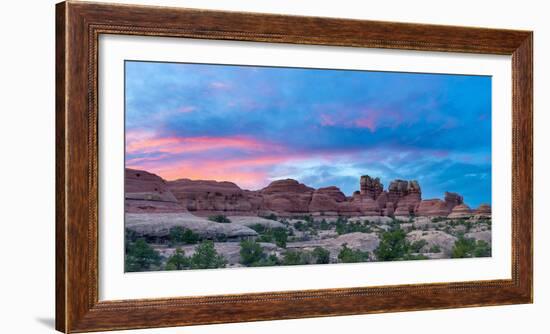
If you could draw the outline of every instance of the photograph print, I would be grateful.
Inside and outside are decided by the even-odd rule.
[[[491,76],[209,64],[125,61],[125,272],[185,270],[397,261],[473,258],[491,256]]]

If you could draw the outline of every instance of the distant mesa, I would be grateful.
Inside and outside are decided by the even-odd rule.
[[[423,199],[420,184],[414,180],[393,180],[385,191],[380,179],[364,175],[359,178],[359,190],[348,197],[336,186],[332,186],[316,189],[292,179],[275,180],[266,187],[256,191],[244,190],[234,183],[225,181],[178,179],[174,181],[167,181],[156,175],[143,170],[126,169],[125,208],[127,213],[157,212],[159,213],[192,212],[200,217],[214,214],[262,216],[273,213],[280,217],[302,215],[327,216],[403,216],[447,217],[453,219],[469,218],[474,216],[480,219],[491,219],[491,205],[485,204],[473,210],[464,204],[462,196],[458,193],[446,192],[443,199]]]

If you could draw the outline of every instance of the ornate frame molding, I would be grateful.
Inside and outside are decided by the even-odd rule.
[[[532,139],[533,45],[532,32],[524,31],[442,26],[401,23],[198,10],[192,9],[105,4],[67,1],[57,5],[56,10],[56,260],[56,329],[65,332],[76,332],[294,318],[525,303],[532,303],[532,183],[533,143]],[[450,52],[459,52],[512,55],[513,159],[512,163],[512,279],[499,280],[314,290],[177,298],[113,301],[98,301],[97,238],[98,186],[97,182],[98,160],[97,102],[98,80],[98,42],[100,34],[111,34],[250,41]]]

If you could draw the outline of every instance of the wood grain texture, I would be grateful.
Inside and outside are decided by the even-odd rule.
[[[533,178],[532,107],[533,95],[532,32],[522,31],[338,19],[213,11],[75,2],[69,1],[56,5],[56,237],[56,329],[65,332],[75,332],[295,318],[508,304],[532,302],[532,186]],[[97,182],[97,91],[98,39],[101,34],[118,34],[281,43],[289,43],[431,51],[499,54],[512,55],[513,111],[512,212],[512,278],[505,280],[332,289],[215,296],[117,301],[98,301],[97,244],[98,187]]]

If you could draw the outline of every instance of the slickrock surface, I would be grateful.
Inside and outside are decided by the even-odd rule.
[[[240,224],[228,223],[219,223],[210,221],[204,218],[198,217],[186,212],[180,213],[156,213],[152,214],[142,213],[126,213],[125,218],[125,227],[140,236],[156,237],[161,238],[166,237],[170,234],[170,229],[177,226],[191,230],[202,237],[209,238],[215,238],[223,235],[229,238],[239,238],[254,237],[258,234],[249,227]]]
[[[448,254],[451,253],[455,242],[457,238],[451,235],[441,231],[423,231],[415,230],[417,231],[412,231],[407,234],[407,239],[411,242],[420,240],[424,240],[428,243],[423,247],[423,251],[427,251],[432,247],[436,245],[440,247],[443,252]]]
[[[280,228],[285,226],[277,221],[254,216],[228,216],[228,217],[232,223],[246,226],[261,225],[265,227],[272,228]]]
[[[486,231],[482,231],[466,233],[464,236],[467,238],[471,238],[477,240],[481,240],[485,241],[490,244],[491,244],[492,237],[491,234],[492,234],[491,231],[487,230]]]
[[[378,247],[380,241],[376,233],[366,233],[357,232],[341,235],[335,238],[297,242],[291,242],[287,244],[287,249],[295,249],[312,250],[316,247],[321,247],[329,250],[332,259],[336,259],[341,249],[345,243],[348,248],[372,252]]]

